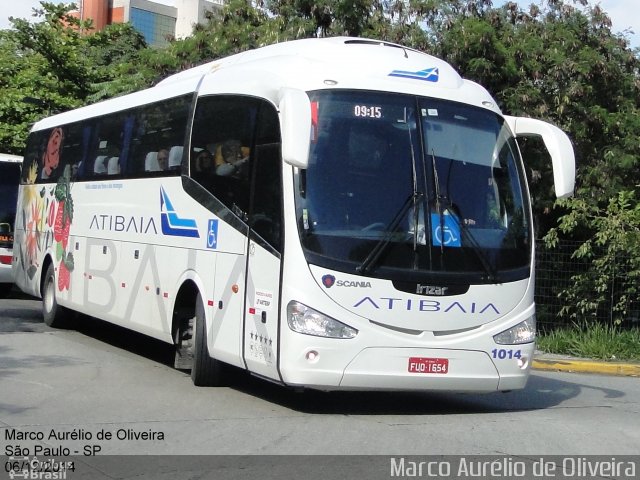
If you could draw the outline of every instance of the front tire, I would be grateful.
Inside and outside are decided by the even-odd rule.
[[[222,386],[224,382],[223,377],[224,365],[219,361],[211,357],[208,350],[206,330],[206,319],[203,300],[199,293],[196,300],[195,317],[189,321],[194,323],[192,325],[193,336],[191,340],[191,344],[193,351],[193,365],[191,371],[191,375],[194,385],[199,386]]]
[[[52,262],[48,267],[43,284],[42,293],[42,308],[44,323],[50,327],[55,328],[61,328],[65,326],[67,322],[65,317],[68,317],[69,311],[63,307],[59,306],[56,299],[56,288],[55,269]]]

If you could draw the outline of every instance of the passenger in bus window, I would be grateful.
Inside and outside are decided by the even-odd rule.
[[[208,174],[213,172],[213,158],[211,154],[208,150],[204,149],[195,153],[195,171],[204,174]]]
[[[223,176],[232,176],[242,177],[246,176],[245,167],[249,159],[249,147],[243,147],[241,142],[237,140],[227,140],[217,149],[215,162],[216,164],[216,174]]]
[[[157,156],[157,160],[159,167],[161,171],[164,171],[168,169],[169,151],[168,149],[164,148],[163,148],[158,151]]]

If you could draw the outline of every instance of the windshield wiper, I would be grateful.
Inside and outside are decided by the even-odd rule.
[[[444,255],[444,247],[445,243],[444,239],[445,225],[445,211],[449,210],[450,214],[447,216],[455,221],[459,230],[466,240],[465,244],[471,249],[478,259],[486,275],[487,280],[493,283],[497,282],[497,272],[483,253],[481,248],[474,237],[469,231],[468,226],[456,215],[451,202],[447,195],[442,195],[441,193],[435,154],[433,148],[431,152],[433,178],[434,176],[436,209],[439,217],[440,231],[442,236],[439,240],[441,255]],[[449,180],[451,179],[449,172]]]
[[[444,223],[444,210],[442,207],[442,200],[447,200],[448,203],[448,198],[441,196],[440,186],[437,168],[436,163],[435,152],[431,148],[432,172],[434,178],[436,210],[439,216],[440,228],[441,235],[443,236],[440,240],[440,244],[441,258],[444,253],[444,236],[443,232],[445,227]]]
[[[458,226],[460,231],[467,242],[466,242],[478,259],[483,268],[484,272],[487,276],[486,279],[492,283],[498,283],[497,279],[498,277],[496,269],[492,265],[490,261],[484,255],[481,248],[474,237],[469,230],[468,226],[456,216],[452,215]]]
[[[419,201],[423,196],[423,193],[414,191],[407,199],[385,230],[385,234],[376,244],[361,264],[356,269],[357,272],[361,274],[366,274],[369,270],[377,261],[382,254],[393,237],[409,209],[413,206],[415,211]],[[414,230],[414,239],[417,234]]]

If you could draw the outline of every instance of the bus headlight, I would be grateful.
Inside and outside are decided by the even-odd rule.
[[[498,344],[505,344],[512,345],[530,343],[535,340],[536,332],[536,317],[534,315],[529,318],[510,328],[494,336],[494,341]]]
[[[355,337],[359,331],[349,326],[323,314],[297,301],[291,301],[287,307],[287,319],[289,327],[296,332],[315,336],[346,339]]]

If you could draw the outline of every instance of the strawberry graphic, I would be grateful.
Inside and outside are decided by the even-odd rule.
[[[66,250],[72,218],[73,208],[73,201],[69,198],[66,200],[61,200],[59,201],[54,223],[54,239],[59,242],[62,242],[63,249]]]
[[[63,224],[61,235],[61,239],[64,251],[65,250],[66,250],[68,242],[69,234],[70,227],[71,223],[67,217],[67,221]]]
[[[69,288],[70,284],[70,272],[65,265],[64,261],[59,264],[58,287],[58,291],[62,291]]]
[[[69,176],[66,172],[65,175],[61,176],[53,192],[55,199],[57,202],[57,207],[54,219],[54,208],[53,206],[56,202],[52,202],[52,206],[49,212],[49,218],[53,220],[53,233],[56,243],[56,258],[60,261],[58,269],[58,290],[62,291],[70,288],[70,274],[74,269],[74,260],[72,252],[66,253],[69,236],[70,227],[73,220],[73,201],[70,191]]]
[[[59,265],[58,276],[58,290],[62,291],[70,288],[70,272],[74,270],[74,261],[72,252],[67,254],[63,258]]]

